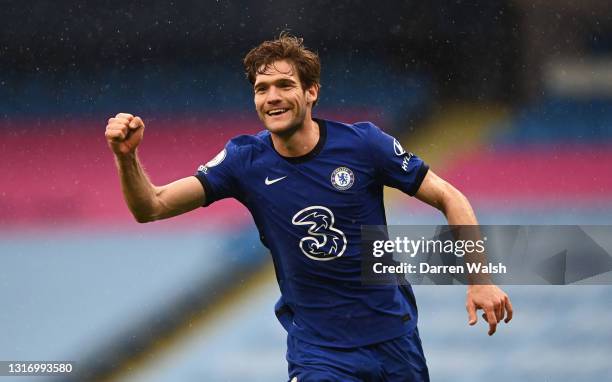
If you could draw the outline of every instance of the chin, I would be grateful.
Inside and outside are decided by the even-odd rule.
[[[264,121],[264,125],[266,129],[272,133],[280,135],[287,134],[292,132],[296,130],[296,129],[300,124],[293,120],[287,121]]]

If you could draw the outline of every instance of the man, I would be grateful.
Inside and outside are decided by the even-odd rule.
[[[261,241],[271,252],[282,297],[275,306],[277,317],[287,331],[289,378],[294,381],[428,381],[429,377],[418,332],[416,303],[411,288],[394,285],[362,285],[360,278],[360,225],[384,225],[383,185],[395,187],[443,211],[450,225],[476,225],[477,221],[469,202],[460,192],[433,173],[421,159],[405,151],[397,141],[370,123],[347,124],[312,118],[312,109],[319,98],[320,63],[317,55],[303,47],[301,39],[282,33],[277,40],[267,41],[250,51],[244,60],[247,77],[253,85],[256,111],[266,130],[252,136],[240,136],[230,140],[221,152],[191,176],[160,187],[151,184],[138,161],[135,151],[143,137],[144,125],[142,119],[122,112],[107,122],[106,139],[115,156],[126,201],[137,221],[145,222],[172,217],[227,197],[234,197],[249,209],[259,230]],[[512,319],[512,307],[507,295],[494,285],[472,285],[468,287],[466,306],[470,325],[476,324],[476,310],[482,308],[492,336],[499,321]]]

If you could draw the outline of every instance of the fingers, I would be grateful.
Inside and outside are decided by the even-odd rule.
[[[121,124],[126,126],[130,125],[129,124],[133,119],[133,117],[125,117],[125,114],[116,114],[118,115],[108,120],[108,124]]]
[[[120,124],[124,124],[127,126],[135,119],[133,115],[132,114],[124,113],[118,113],[115,117],[109,118],[108,123],[108,125],[116,123]],[[138,117],[135,118],[138,118],[139,123],[142,124],[142,120]]]
[[[119,113],[114,117],[120,119],[125,119],[129,121],[133,119],[135,117],[131,114],[127,113]]]
[[[488,323],[489,323],[489,330],[488,335],[490,336],[494,334],[496,330],[497,322],[497,318],[494,309],[492,305],[490,305],[485,308],[484,307],[485,313],[483,315]]]
[[[507,312],[507,317],[506,315],[505,323],[507,323],[512,320],[513,314],[513,308],[509,297],[507,296],[505,296],[504,302],[505,308]]]
[[[129,133],[129,129],[134,130],[144,127],[144,123],[141,118],[137,116],[135,118],[133,115],[126,113],[118,113],[115,117],[109,118],[105,134],[107,139],[118,142],[124,140],[128,137]]]
[[[504,320],[505,323],[508,323],[512,318],[513,314],[512,305],[508,296],[504,294],[499,302],[495,304],[496,311],[496,315],[498,323]]]
[[[489,327],[488,334],[491,336],[496,332],[497,326],[503,319],[506,324],[513,318],[513,308],[508,296],[496,286],[472,286],[468,291],[466,306],[468,312],[470,325],[476,324],[476,313],[480,308],[484,311],[482,315],[483,319],[488,323]]]
[[[495,310],[497,322],[498,323],[504,319],[505,314],[505,310],[503,300],[501,300],[495,303]]]
[[[498,324],[504,319],[504,313],[505,313],[502,305],[498,304],[494,304],[492,309],[495,314],[495,320],[496,320]],[[488,321],[486,315],[486,313],[481,314],[485,320],[486,321]]]
[[[125,124],[119,120],[115,118],[111,118],[107,126],[106,125],[106,130],[105,134],[106,138],[115,141],[120,141],[124,140],[127,136],[128,130],[127,124]]]
[[[482,315],[483,319],[489,324],[489,329],[488,334],[489,336],[493,335],[496,331],[497,325],[502,319],[507,324],[512,318],[513,314],[513,310],[512,305],[509,298],[505,295],[500,301],[494,303],[490,303],[482,307],[478,307],[478,309],[483,309],[484,313]],[[472,302],[468,302],[468,305],[473,305],[475,304]],[[472,321],[470,319],[470,325],[472,325]],[[504,315],[506,317],[504,320]]]
[[[125,140],[127,136],[126,132],[120,129],[116,128],[107,128],[106,132],[105,133],[105,137],[110,140],[118,142]]]
[[[143,127],[144,127],[144,123],[140,117],[136,116],[129,122],[129,128],[132,129],[137,129]]]
[[[470,326],[472,326],[476,324],[477,320],[476,307],[473,301],[472,300],[468,300],[466,304],[466,308],[468,315],[468,322]]]

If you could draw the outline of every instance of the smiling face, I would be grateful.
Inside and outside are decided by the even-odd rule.
[[[285,60],[273,62],[257,74],[254,85],[254,100],[257,113],[267,130],[274,134],[281,135],[290,134],[303,126],[306,118],[310,119],[312,107],[318,96],[318,89],[315,84],[308,89],[303,88],[294,66]]]

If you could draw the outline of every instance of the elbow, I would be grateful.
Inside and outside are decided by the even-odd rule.
[[[135,220],[139,223],[141,224],[151,222],[155,220],[149,217],[139,216],[135,216]]]
[[[157,216],[154,212],[150,211],[145,211],[132,210],[131,209],[132,215],[137,222],[142,224],[143,223],[147,223],[152,222],[159,219],[158,218]]]
[[[147,223],[155,221],[160,219],[162,208],[159,202],[153,200],[153,202],[136,206],[130,206],[130,210],[135,220],[139,223]]]
[[[137,222],[142,224],[145,223],[152,222],[156,220],[153,216],[150,215],[140,214],[133,213],[133,216],[136,221]]]

